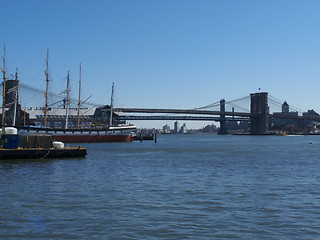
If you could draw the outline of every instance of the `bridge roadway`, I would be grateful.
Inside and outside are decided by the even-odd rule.
[[[221,117],[215,117],[195,116],[135,116],[127,115],[125,116],[120,116],[119,119],[122,120],[126,120],[130,121],[135,120],[173,120],[175,121],[180,120],[199,121],[220,121],[221,119]],[[224,119],[227,121],[249,121],[249,118],[245,118],[235,117],[237,118],[232,117],[228,117]]]
[[[252,114],[243,112],[232,112],[210,111],[206,110],[186,109],[158,109],[138,108],[115,108],[114,111],[116,112],[135,113],[160,113],[183,114],[187,114],[206,115],[214,115],[221,116],[219,115],[229,116],[248,117],[252,116]]]
[[[320,116],[297,116],[283,115],[279,115],[269,114],[269,118],[272,119],[291,119],[302,120],[306,120],[320,122]]]
[[[193,116],[124,116],[121,118],[128,120],[185,120],[206,121],[220,121],[222,116],[230,116],[224,120],[229,121],[234,121],[249,120],[250,117],[256,117],[261,115],[259,114],[254,114],[243,112],[227,112],[202,110],[192,109],[162,109],[140,108],[115,108],[114,110],[115,112],[136,113],[148,113],[152,114],[156,113],[169,114],[180,114],[203,115],[211,115],[211,117],[207,117],[201,116],[197,117]],[[320,122],[320,116],[301,116],[283,115],[279,115],[269,114],[269,119],[286,119],[307,120]],[[212,117],[216,115],[218,117]]]

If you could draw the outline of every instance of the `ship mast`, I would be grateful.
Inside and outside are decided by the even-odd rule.
[[[3,62],[3,68],[2,66],[1,70],[3,74],[3,83],[2,100],[2,122],[1,120],[2,128],[2,133],[6,132],[5,131],[5,108],[6,90],[6,48],[4,44],[4,54],[2,58]]]
[[[44,127],[48,126],[47,125],[48,106],[48,94],[49,80],[48,65],[49,51],[47,48],[46,64],[46,68],[44,72],[46,77],[46,84],[45,99],[44,116]]]
[[[113,113],[113,106],[114,102],[113,98],[114,92],[114,83],[113,81],[112,88],[111,97],[110,101],[111,99],[110,104],[110,117],[109,128],[112,127]]]
[[[14,112],[12,125],[15,126],[16,124],[17,107],[18,101],[18,84],[16,87],[9,89],[14,92]],[[15,79],[17,82],[18,80],[18,68],[16,68]]]
[[[66,116],[65,129],[68,129],[68,118],[69,112],[70,98],[69,93],[70,95],[70,74],[68,70],[67,81],[66,97]]]
[[[82,73],[81,62],[80,65],[79,80],[78,100],[78,104],[77,115],[77,127],[79,130],[80,126],[80,114],[81,98],[81,83]]]

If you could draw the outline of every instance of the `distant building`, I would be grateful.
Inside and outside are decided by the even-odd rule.
[[[248,132],[250,127],[249,125],[249,121],[228,121],[226,122],[226,126],[228,130],[228,131],[235,132]]]
[[[162,132],[165,133],[171,133],[171,131],[170,126],[166,124],[167,125],[163,126]]]
[[[282,106],[282,112],[279,112],[273,113],[274,117],[273,128],[275,130],[282,130],[290,132],[310,132],[315,130],[316,126],[316,121],[298,119],[298,112],[290,112],[289,105],[287,102],[284,102]],[[303,117],[319,117],[320,115],[316,112],[313,110],[307,110],[309,111],[303,113]],[[296,118],[297,119],[293,119],[291,118]]]
[[[177,120],[175,123],[174,121],[174,133],[178,133],[179,131],[179,124]]]
[[[186,134],[188,131],[186,125],[187,124],[183,124],[182,127],[181,127],[179,132],[183,134]]]
[[[289,106],[287,102],[285,101],[282,106],[282,113],[289,113]]]
[[[216,133],[217,131],[217,127],[213,124],[209,125],[208,125],[204,127],[203,128],[201,131],[201,132],[206,133]]]
[[[308,129],[309,130],[313,130],[315,127],[317,123],[317,122],[309,120],[305,120],[304,123],[304,127]],[[303,113],[303,117],[319,117],[319,114],[312,109],[313,110],[308,110],[307,112]]]
[[[275,120],[274,118],[273,126],[275,129],[284,130],[287,128],[298,128],[299,126],[297,119],[289,119],[292,117],[298,117],[298,112],[290,112],[289,105],[286,101],[282,104],[282,111],[273,113]]]

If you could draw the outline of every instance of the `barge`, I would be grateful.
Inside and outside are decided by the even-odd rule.
[[[1,136],[0,153],[0,160],[15,159],[31,159],[54,158],[66,158],[81,157],[85,157],[87,154],[86,148],[78,147],[65,147],[63,143],[58,141],[54,141],[51,135],[40,134],[36,135],[17,135],[17,129],[12,127],[7,127],[4,132]]]
[[[33,159],[54,158],[68,158],[85,157],[87,153],[85,148],[65,148],[61,149],[53,148],[42,149],[38,148],[31,148],[25,149],[20,148],[16,149],[0,149],[0,158],[1,160],[12,159]]]

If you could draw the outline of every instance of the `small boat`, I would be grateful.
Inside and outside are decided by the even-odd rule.
[[[85,157],[87,154],[86,148],[78,147],[65,147],[63,142],[53,141],[52,136],[44,134],[20,135],[17,134],[17,129],[12,127],[6,127],[3,134],[1,130],[0,160],[17,159],[32,159],[55,158],[62,158],[81,157]]]
[[[277,131],[275,135],[278,136],[285,136],[289,135],[285,132],[281,131],[278,132]]]

